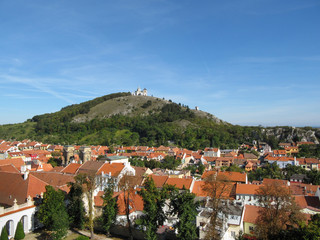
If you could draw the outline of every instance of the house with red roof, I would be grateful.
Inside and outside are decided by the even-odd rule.
[[[154,152],[157,153],[163,153],[167,155],[170,149],[170,147],[167,147],[162,145],[160,146],[159,147],[154,149]]]
[[[243,232],[243,234],[251,236],[255,236],[255,231],[257,222],[259,215],[259,211],[263,210],[262,209],[262,207],[251,205],[245,205],[244,207],[242,220],[241,221],[241,229]]]
[[[301,212],[312,215],[316,214],[320,214],[320,201],[318,196],[295,196],[294,199],[297,205],[301,208]]]
[[[286,150],[280,150],[282,149],[278,150],[273,150],[273,157],[283,157],[287,156]]]
[[[270,164],[273,164],[274,162],[278,165],[280,169],[286,168],[288,164],[289,165],[298,166],[300,165],[300,160],[295,158],[296,157],[273,157],[269,155],[268,155],[264,158],[264,162],[266,162]]]
[[[166,182],[166,184],[174,186],[180,190],[185,189],[189,190],[191,192],[194,185],[194,179],[192,178],[168,178]]]
[[[143,211],[144,207],[142,197],[136,193],[138,192],[136,191],[130,194],[130,203],[129,201],[130,209],[129,217],[131,221],[132,222],[133,222],[138,218],[139,218],[144,214]],[[120,225],[125,226],[127,225],[127,219],[125,209],[124,193],[122,191],[117,197],[118,213],[116,219],[116,223]]]
[[[25,163],[22,158],[14,158],[10,159],[6,159],[0,160],[0,166],[11,165],[11,164],[20,171],[21,171],[21,169],[25,164]]]
[[[204,149],[204,156],[207,157],[219,157],[221,156],[221,152],[219,148],[210,148],[208,147]]]
[[[257,192],[260,187],[260,185],[250,184],[236,184],[236,201],[242,204],[255,205],[257,206],[258,205],[259,196],[258,192]]]
[[[8,165],[0,167],[0,213],[0,226],[1,230],[5,225],[8,231],[9,237],[14,237],[14,235],[18,222],[21,221],[23,225],[24,232],[27,233],[31,231],[36,227],[33,218],[36,211],[36,208],[33,201],[34,198],[38,198],[45,190],[46,183],[37,178],[33,176],[28,176],[28,174],[22,174],[18,172],[8,171]]]
[[[319,165],[320,163],[318,159],[314,158],[300,158],[296,160],[299,161],[299,165],[303,168],[307,170],[319,170]]]
[[[5,142],[1,144],[0,145],[0,160],[3,159],[9,158],[8,157],[8,153],[11,152],[15,152],[20,150],[17,149],[19,148],[15,146],[11,146]]]

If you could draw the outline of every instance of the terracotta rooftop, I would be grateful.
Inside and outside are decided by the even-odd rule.
[[[135,192],[130,195],[130,203],[129,203],[131,208],[130,211],[130,213],[137,211],[143,211],[143,202],[142,197]],[[125,212],[124,193],[120,193],[118,196],[118,202],[117,200],[118,208],[118,213],[119,215],[123,215],[127,214]]]
[[[61,172],[66,173],[75,174],[77,170],[78,170],[81,165],[82,164],[74,163],[70,163],[70,164],[61,170]]]
[[[78,170],[77,173],[93,174],[97,174],[98,170],[102,167],[103,164],[104,166],[104,162],[100,161],[88,161],[83,164],[82,165]]]
[[[251,195],[257,195],[257,190],[259,189],[260,185],[250,184],[237,184],[236,187],[236,194]]]
[[[306,208],[316,209],[319,213],[320,211],[320,202],[318,197],[314,196],[295,196],[295,201],[299,207],[303,209]]]
[[[14,158],[12,159],[8,159],[0,160],[0,166],[8,165],[11,164],[15,167],[20,171],[21,170],[21,166],[23,166],[25,164],[23,160],[21,159],[23,158]]]
[[[288,185],[288,181],[286,180],[276,179],[272,179],[264,178],[263,180],[263,184],[272,184],[276,183],[287,186]]]
[[[155,175],[151,174],[153,175],[148,175],[151,176],[154,181],[155,184],[157,188],[162,188],[163,186],[166,182],[168,178],[168,176],[159,176]]]
[[[202,174],[201,178],[204,179],[210,175],[218,173],[215,171],[206,171]]]
[[[168,178],[168,181],[167,179],[166,184],[175,186],[176,187],[180,189],[183,189],[184,186],[186,189],[190,189],[193,179],[189,178],[185,179],[187,178]]]
[[[21,174],[17,173],[13,173],[1,172],[0,175],[0,205],[8,206],[12,206],[14,199],[17,199],[17,204],[21,204],[25,202],[29,195],[32,197],[36,197],[37,194],[41,194],[41,192],[45,192],[45,187],[47,184],[42,181],[34,176],[29,176],[26,181]]]
[[[204,197],[208,195],[206,191],[203,190],[203,189],[205,182],[203,181],[195,181],[194,184],[194,188],[193,186],[192,193],[193,193],[197,196],[200,197]]]
[[[249,223],[255,224],[258,218],[259,214],[259,210],[260,210],[263,208],[261,207],[250,205],[245,205],[245,210],[244,217],[243,221]]]
[[[116,177],[120,174],[123,169],[125,165],[122,163],[111,163],[113,164],[108,163],[104,163],[99,169],[97,172],[97,175],[100,175],[103,171],[105,175],[106,174],[112,173],[111,174],[112,177]]]
[[[0,166],[0,172],[7,172],[16,173],[20,173],[20,171],[15,167],[11,164],[7,165],[4,165]]]
[[[74,182],[74,176],[72,175],[67,175],[62,173],[54,172],[30,172],[29,177],[32,175],[55,188],[59,188],[59,189],[63,190],[67,189],[64,187],[70,182]]]
[[[235,182],[239,182],[246,183],[247,176],[246,173],[234,172],[224,171],[226,172],[220,172],[219,171],[218,176],[224,176],[230,180],[230,181]]]

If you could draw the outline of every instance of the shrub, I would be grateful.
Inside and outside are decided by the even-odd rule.
[[[75,239],[77,240],[89,240],[89,237],[85,236],[80,236]]]
[[[22,223],[19,221],[17,227],[14,238],[16,240],[21,240],[25,238],[25,234],[24,232]]]
[[[2,229],[1,233],[0,240],[8,240],[8,235],[5,225]]]

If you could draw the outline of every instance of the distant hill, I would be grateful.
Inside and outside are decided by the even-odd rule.
[[[57,112],[34,116],[32,119],[20,124],[0,125],[0,138],[21,140],[27,138],[49,143],[103,145],[146,145],[150,146],[167,145],[174,145],[191,149],[197,149],[212,146],[226,148],[234,148],[244,142],[252,142],[252,140],[266,141],[275,146],[280,141],[287,141],[304,140],[318,142],[319,129],[280,127],[269,128],[255,127],[245,127],[231,124],[219,119],[212,114],[190,108],[186,106],[162,99],[148,96],[133,96],[129,93],[122,92],[107,95],[85,102],[68,106]]]

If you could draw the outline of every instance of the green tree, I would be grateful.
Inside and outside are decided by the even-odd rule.
[[[311,239],[320,239],[320,214],[314,214],[316,215],[312,215],[310,221],[309,219],[308,225],[307,225],[302,228],[303,236],[302,236],[304,240]]]
[[[2,229],[1,233],[0,240],[8,240],[8,233],[6,228],[5,225]]]
[[[21,240],[25,238],[25,234],[23,228],[22,222],[20,221],[19,221],[17,226],[14,238],[16,240]]]
[[[172,208],[172,214],[177,214],[179,220],[177,224],[178,233],[177,238],[183,240],[193,240],[197,238],[196,226],[196,222],[197,210],[198,202],[195,202],[195,195],[188,190],[184,189],[180,193],[176,188],[172,195],[171,202]]]
[[[39,208],[38,217],[40,221],[44,226],[48,234],[54,239],[62,239],[66,235],[69,225],[68,216],[65,205],[64,200],[64,193],[60,190],[56,191],[52,186],[46,185],[46,191],[44,194],[43,201]]]
[[[151,240],[157,240],[157,235],[156,233],[159,226],[163,224],[166,218],[166,215],[164,211],[165,200],[166,200],[168,194],[167,193],[168,187],[166,186],[161,190],[157,189],[153,180],[150,176],[145,180],[144,187],[137,193],[142,197],[144,204],[144,215],[142,218],[142,225],[146,227],[146,239]]]
[[[83,229],[85,222],[85,211],[83,199],[82,200],[83,195],[83,191],[82,187],[79,183],[75,182],[71,182],[68,184],[70,187],[70,193],[69,191],[67,198],[68,196],[69,203],[67,207],[67,210],[71,227],[77,228],[79,229]]]
[[[108,186],[109,187],[105,189],[103,197],[103,208],[102,219],[103,227],[107,235],[110,235],[110,228],[115,222],[118,210],[117,200],[118,199],[113,197],[113,193],[114,193],[113,189],[114,185],[112,184],[111,184]]]
[[[172,156],[168,156],[168,154],[162,161],[161,168],[175,170],[181,163],[181,159],[176,159],[176,158]]]
[[[226,171],[235,172],[242,172],[245,170],[241,168],[237,165],[232,165],[226,168]]]

